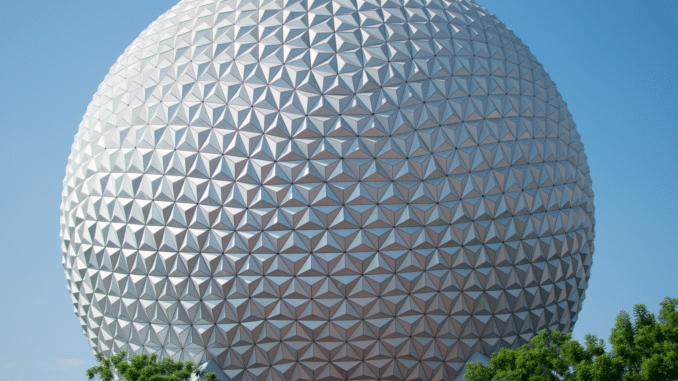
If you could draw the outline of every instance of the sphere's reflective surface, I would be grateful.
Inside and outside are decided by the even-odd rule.
[[[276,379],[452,379],[474,351],[488,355],[502,347],[517,348],[542,328],[571,331],[585,293],[593,249],[593,194],[583,147],[565,103],[541,65],[515,35],[486,10],[470,0],[293,0],[182,1],[152,24],[121,56],[97,91],[76,136],[64,181],[61,227],[66,278],[80,322],[94,350],[150,352],[199,363],[213,358],[233,380]]]

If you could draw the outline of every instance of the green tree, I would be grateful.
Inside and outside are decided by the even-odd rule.
[[[216,381],[216,377],[214,373],[207,373],[201,372],[190,361],[182,362],[177,362],[168,358],[163,359],[159,362],[156,354],[134,356],[128,361],[125,356],[127,354],[123,351],[107,359],[102,352],[97,352],[95,356],[100,365],[91,368],[87,370],[87,375],[90,381],[96,376],[100,377],[102,381],[115,381],[114,374],[118,376],[117,379],[124,381],[188,381],[193,373],[199,376],[205,376],[207,381]]]
[[[464,377],[470,381],[604,381],[678,381],[678,299],[668,297],[662,302],[658,320],[642,303],[634,306],[634,322],[626,311],[620,311],[610,337],[612,352],[606,353],[603,340],[591,335],[587,335],[583,346],[571,338],[571,334],[564,335],[556,331],[543,331],[533,338],[530,342],[515,350],[502,349],[493,355],[488,366],[479,363],[469,363]]]
[[[678,299],[667,297],[661,304],[659,319],[649,312],[644,304],[638,304],[634,306],[634,313],[635,321],[631,320],[629,314],[624,311],[620,312],[610,337],[613,348],[611,353],[622,362],[624,369],[623,381],[659,381],[678,380],[678,313],[677,309]]]
[[[605,353],[603,341],[592,335],[587,335],[585,348],[571,337],[571,333],[566,334],[556,331],[543,330],[528,343],[515,350],[503,349],[493,355],[488,366],[478,363],[469,363],[464,377],[470,381],[491,381],[495,380],[510,381],[581,381],[585,380],[608,381],[617,380],[621,367],[617,364]]]

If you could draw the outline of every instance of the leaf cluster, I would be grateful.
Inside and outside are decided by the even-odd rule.
[[[572,338],[570,334],[563,334],[557,331],[543,330],[528,343],[515,350],[503,349],[492,355],[489,366],[484,365],[480,362],[468,364],[464,377],[470,381],[674,381],[678,379],[678,299],[668,297],[662,302],[658,320],[643,304],[634,305],[634,322],[626,311],[620,311],[610,337],[612,348],[610,352],[606,352],[604,341],[593,335],[586,335],[584,346]]]
[[[117,380],[126,381],[189,381],[191,376],[194,374],[200,377],[205,376],[207,381],[216,381],[216,377],[214,373],[208,373],[200,372],[196,366],[190,361],[183,362],[165,358],[159,361],[157,354],[133,356],[131,359],[126,359],[126,353],[123,351],[108,358],[101,352],[97,352],[95,356],[100,365],[91,368],[87,370],[88,379],[92,380],[98,375],[102,381],[113,381]]]

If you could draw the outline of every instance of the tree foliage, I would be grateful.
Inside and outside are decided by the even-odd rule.
[[[610,337],[612,348],[610,352],[606,352],[604,341],[593,335],[586,335],[584,346],[572,338],[570,334],[565,334],[555,331],[542,331],[528,343],[515,350],[503,349],[493,355],[488,366],[484,365],[480,362],[468,364],[464,377],[470,381],[667,381],[678,381],[678,299],[668,297],[662,302],[658,320],[643,304],[634,305],[634,321],[626,311],[620,311]]]
[[[100,365],[91,368],[87,370],[87,375],[90,381],[98,375],[102,381],[112,381],[116,380],[127,381],[188,381],[193,374],[200,376],[205,376],[207,381],[216,381],[215,373],[209,373],[205,374],[201,372],[190,361],[182,362],[166,358],[159,361],[156,354],[134,356],[129,360],[126,359],[126,353],[123,351],[106,359],[102,352],[97,352],[95,356]]]
[[[612,347],[612,354],[622,362],[625,371],[622,381],[653,381],[678,380],[678,298],[666,298],[661,304],[659,319],[655,318],[654,314],[649,312],[644,304],[638,304],[634,306],[634,322],[625,311],[620,312],[610,337]]]

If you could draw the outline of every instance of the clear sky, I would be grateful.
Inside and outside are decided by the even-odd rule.
[[[635,303],[645,303],[656,313],[660,301],[667,295],[678,297],[678,165],[678,31],[676,2],[665,0],[477,0],[512,29],[529,46],[551,76],[567,103],[582,136],[592,173],[596,212],[596,236],[591,281],[573,334],[581,341],[586,333],[593,333],[607,340],[617,312],[623,309],[630,311]],[[141,31],[174,4],[176,0],[70,0],[66,1],[4,0],[0,2],[0,279],[0,380],[15,381],[25,375],[34,380],[69,381],[86,380],[85,370],[96,362],[73,312],[61,262],[59,222],[62,182],[74,135],[93,94],[116,59]]]

